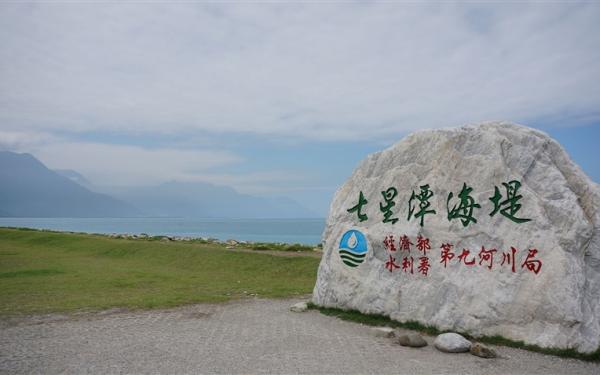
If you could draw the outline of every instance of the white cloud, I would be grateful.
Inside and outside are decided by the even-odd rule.
[[[58,138],[48,133],[32,131],[9,131],[0,129],[0,150],[18,151],[25,152],[32,148],[57,140]]]
[[[204,150],[164,148],[147,148],[136,146],[77,141],[62,138],[45,133],[29,131],[0,131],[0,150],[31,153],[50,169],[72,169],[81,173],[97,187],[108,188],[128,186],[156,184],[171,180],[191,182],[198,181],[230,186],[243,193],[255,194],[292,191],[307,178],[296,173],[282,171],[248,172],[235,174],[223,171],[228,167],[245,162],[240,156],[227,151],[203,148]]]
[[[130,3],[72,4],[1,4],[0,9],[0,125],[8,130],[53,131],[95,131],[169,133],[202,131],[217,132],[247,132],[319,139],[378,139],[407,130],[493,119],[508,119],[526,123],[540,118],[570,125],[600,120],[600,25],[600,6],[596,4],[537,4],[420,6],[413,4],[380,3],[376,4],[249,5],[151,4]]]
[[[50,168],[55,169],[72,169],[81,173],[95,185],[100,186],[120,186],[154,184],[170,180],[193,180],[203,173],[241,161],[239,157],[228,152],[207,150],[148,149],[134,146],[93,143],[67,142],[53,142],[34,147],[31,152]]]
[[[187,180],[190,181],[197,181],[208,182],[217,185],[224,185],[234,187],[238,192],[250,194],[287,193],[299,190],[313,190],[313,188],[304,186],[307,180],[307,176],[296,173],[274,170],[276,171],[246,173],[242,174],[220,173],[203,173]]]

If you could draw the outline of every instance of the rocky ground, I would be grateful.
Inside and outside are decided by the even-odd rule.
[[[370,327],[325,316],[314,310],[301,313],[290,312],[288,308],[299,300],[276,300],[248,299],[224,304],[201,304],[173,309],[129,312],[116,310],[67,316],[53,315],[0,320],[0,373],[227,373],[311,373],[357,374],[370,373],[385,374],[389,373],[426,374],[600,374],[600,364],[560,358],[504,347],[492,347],[501,358],[485,359],[466,353],[455,354],[443,353],[433,347],[434,337],[425,336],[428,346],[421,348],[402,347]]]

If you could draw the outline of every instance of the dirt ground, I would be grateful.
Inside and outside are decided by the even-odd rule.
[[[190,373],[251,374],[269,373],[284,374],[511,374],[600,374],[600,364],[571,359],[565,359],[504,347],[493,347],[502,358],[484,359],[467,354],[448,354],[437,351],[432,345],[434,337],[425,337],[430,345],[419,349],[401,347],[388,338],[376,337],[371,327],[322,315],[317,310],[294,314],[288,308],[299,300],[249,299],[223,304],[201,304],[166,310],[137,311],[133,312],[114,310],[85,314],[34,316],[0,320],[0,373],[75,373],[167,373],[171,374]]]

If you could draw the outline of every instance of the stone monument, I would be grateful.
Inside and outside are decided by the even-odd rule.
[[[558,143],[540,131],[506,122],[489,122],[459,128],[423,131],[409,135],[390,148],[368,156],[335,194],[323,236],[324,250],[313,295],[313,302],[318,305],[386,315],[397,321],[416,321],[445,330],[454,330],[475,336],[496,335],[544,347],[573,348],[581,352],[592,352],[598,349],[600,336],[600,186],[589,179],[571,160]]]

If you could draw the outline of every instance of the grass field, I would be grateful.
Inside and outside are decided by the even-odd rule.
[[[218,302],[253,295],[261,297],[284,297],[311,293],[315,282],[319,258],[312,256],[281,256],[225,250],[223,246],[212,244],[115,239],[102,236],[0,228],[0,315],[7,315],[104,309],[113,307],[144,308],[167,307],[196,302]]]

